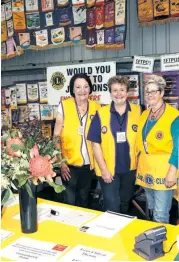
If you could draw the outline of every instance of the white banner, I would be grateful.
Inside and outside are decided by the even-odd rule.
[[[178,54],[164,55],[161,56],[161,69],[162,73],[164,71],[174,71],[179,70],[179,52]]]
[[[154,62],[154,58],[150,57],[140,56],[134,56],[132,68],[132,71],[139,72],[148,73],[152,73],[153,71]]]
[[[107,81],[108,83],[109,78],[116,75],[116,62],[103,62],[101,63],[81,64],[69,65],[65,66],[49,67],[47,69],[47,80],[48,100],[48,104],[53,105],[58,105],[60,101],[69,97],[70,97],[69,88],[69,83],[72,76],[79,73],[85,73],[90,76],[93,86],[93,91],[90,97],[91,100],[100,102],[102,104],[109,104],[111,101],[110,94],[108,90]]]

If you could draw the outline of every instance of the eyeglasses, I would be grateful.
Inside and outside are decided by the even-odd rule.
[[[151,95],[155,95],[159,90],[160,92],[159,88],[158,90],[147,91],[143,94],[145,94],[145,96]]]

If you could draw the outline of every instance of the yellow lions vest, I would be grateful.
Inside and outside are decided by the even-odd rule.
[[[165,111],[157,122],[152,128],[148,134],[146,139],[148,154],[146,153],[142,137],[142,131],[147,120],[150,112],[150,110],[145,110],[141,116],[138,129],[137,136],[137,151],[139,152],[138,167],[137,173],[136,184],[140,185],[144,187],[153,189],[158,190],[169,190],[178,188],[175,184],[172,188],[165,188],[165,178],[169,168],[169,164],[168,162],[170,158],[172,152],[173,146],[171,131],[171,125],[174,120],[179,116],[179,112],[174,108],[167,104],[166,105]],[[177,176],[178,171],[175,175]]]
[[[111,113],[110,112],[110,108],[111,104],[106,106],[102,107],[98,112],[100,118],[101,126],[101,146],[103,154],[104,159],[106,163],[108,169],[113,176],[115,172],[115,140],[112,134],[110,124]],[[127,128],[126,133],[126,137],[129,144],[130,152],[130,157],[131,163],[130,170],[135,170],[136,168],[137,161],[136,160],[136,148],[135,146],[138,123],[140,116],[141,111],[140,106],[132,104],[130,104],[131,110],[132,111],[128,111]],[[101,176],[101,172],[99,167],[96,161],[95,162],[95,168],[96,174],[97,176]]]
[[[64,123],[60,136],[62,152],[63,156],[66,160],[68,165],[79,166],[83,166],[84,164],[84,159],[82,155],[81,148],[82,150],[82,135],[78,134],[78,130],[81,124],[80,121],[77,110],[76,105],[74,98],[69,98],[69,99],[62,101],[62,105],[64,116]],[[89,100],[89,104],[87,117],[86,124],[84,128],[85,135],[85,139],[87,136],[90,124],[92,119],[96,112],[100,107],[101,106],[97,103]],[[93,169],[94,167],[94,162],[92,150],[91,142],[86,140],[86,143],[90,161],[90,168]]]

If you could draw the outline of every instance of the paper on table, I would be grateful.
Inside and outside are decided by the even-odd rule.
[[[96,216],[96,214],[79,210],[75,210],[67,208],[66,207],[66,212],[62,214],[59,210],[59,216],[51,216],[51,219],[54,221],[59,222],[70,225],[74,226],[79,227],[88,221]]]
[[[18,261],[28,261],[26,260],[33,261],[56,261],[57,258],[67,250],[68,246],[57,244],[55,243],[36,240],[29,238],[23,237],[21,237],[15,241],[1,250],[1,256],[10,259]]]
[[[42,222],[46,220],[50,220],[52,218],[50,218],[51,216],[49,207],[48,209],[43,207],[44,206],[39,205],[37,208],[38,219],[38,223]],[[20,214],[18,214],[13,217],[13,218],[17,220],[20,220]]]
[[[104,237],[109,238],[113,237],[113,236],[127,225],[132,222],[135,218],[135,217],[126,216],[121,214],[110,212],[106,212],[104,213],[95,219],[81,227],[80,229],[79,227],[79,231],[86,232],[90,234]]]
[[[8,239],[10,236],[14,234],[15,233],[7,230],[2,229],[0,230],[1,234],[1,242],[4,240]]]
[[[50,204],[39,204],[37,208],[38,212],[38,223],[42,222],[46,220],[51,220],[62,223],[74,226],[79,227],[85,223],[89,222],[88,221],[96,216],[96,214],[84,211],[78,210],[74,210],[70,208],[58,206]],[[13,218],[19,220],[20,220],[20,214],[18,214],[13,217]],[[51,209],[52,210],[56,211],[56,215],[52,215],[51,213]]]
[[[19,203],[19,199],[18,196],[14,196],[8,200],[4,205],[4,207],[9,207],[15,205]]]
[[[85,223],[86,223],[91,219],[95,217],[96,215],[95,213],[85,212],[87,211],[76,210],[69,208],[55,205],[49,204],[41,204],[37,206],[39,207],[43,210],[46,210],[46,215],[51,214],[45,219],[49,219],[57,222],[66,224],[74,226],[79,227]],[[56,211],[57,214],[52,216],[51,211],[52,210]]]
[[[60,262],[64,262],[81,261],[87,261],[91,260],[96,261],[107,261],[114,256],[114,253],[109,252],[104,250],[96,249],[97,248],[87,247],[82,245],[78,245],[75,247],[63,256],[60,260]]]

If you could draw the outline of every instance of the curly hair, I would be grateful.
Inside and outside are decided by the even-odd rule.
[[[111,88],[112,84],[114,84],[118,83],[122,85],[126,86],[127,90],[128,93],[129,89],[129,83],[128,78],[124,76],[118,76],[120,75],[112,77],[108,80],[108,87],[110,94],[111,92]]]

